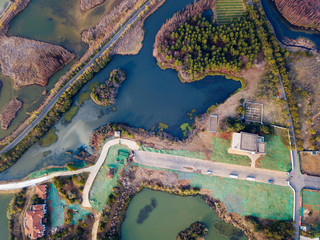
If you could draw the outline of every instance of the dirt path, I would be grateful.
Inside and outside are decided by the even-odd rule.
[[[99,224],[101,215],[102,214],[99,213],[95,214],[94,219],[95,217],[95,221],[92,227],[92,240],[97,240],[97,236]]]

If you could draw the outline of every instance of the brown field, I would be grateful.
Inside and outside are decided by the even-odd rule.
[[[320,154],[313,155],[309,152],[300,152],[300,161],[301,169],[302,173],[310,175],[319,176],[320,176]]]
[[[319,83],[320,75],[320,54],[314,54],[313,57],[308,58],[306,57],[291,57],[290,61],[291,77],[292,75],[293,86],[295,90],[295,95],[297,98],[300,116],[301,128],[301,134],[304,141],[304,149],[312,150],[320,148],[320,142],[316,141],[312,143],[311,139],[317,137],[315,136],[320,135],[320,87]],[[311,128],[315,129],[316,133],[311,135],[308,131]],[[309,118],[309,123],[306,122]]]

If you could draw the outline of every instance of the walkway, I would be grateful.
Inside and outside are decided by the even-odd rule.
[[[126,31],[126,29],[138,19],[140,13],[144,11],[150,4],[151,0],[150,0],[144,4],[132,17],[113,37],[87,64],[63,87],[51,101],[43,110],[40,114],[25,130],[8,145],[0,151],[0,154],[10,151],[13,148],[36,126],[46,115],[54,105],[60,97],[72,84],[76,82],[79,77],[85,72],[87,68],[92,66],[96,59],[102,56],[102,54],[122,36]]]
[[[55,178],[53,177],[64,176],[75,175],[80,174],[84,172],[91,172],[94,167],[95,166],[90,166],[90,167],[79,169],[80,170],[61,172],[56,172],[43,177],[38,178],[29,180],[21,181],[17,181],[6,183],[0,184],[0,191],[11,190],[19,189],[32,186],[49,180]]]
[[[121,139],[115,139],[109,141],[104,145],[98,160],[91,170],[90,173],[83,190],[83,195],[82,206],[85,207],[90,208],[91,206],[90,202],[89,201],[89,195],[91,187],[99,171],[107,156],[110,147],[117,144],[122,144],[127,146],[131,149],[133,150],[137,150],[140,148],[139,147],[135,142],[131,140]]]

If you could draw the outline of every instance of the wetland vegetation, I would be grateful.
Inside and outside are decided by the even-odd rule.
[[[126,77],[126,75],[124,71],[120,69],[116,69],[111,71],[109,78],[107,81],[96,88],[93,88],[90,95],[92,100],[97,104],[101,106],[107,106],[111,105],[115,103],[119,88],[120,88],[121,84],[125,81]]]

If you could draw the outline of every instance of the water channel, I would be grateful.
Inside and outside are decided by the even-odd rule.
[[[99,19],[111,10],[116,5],[121,1],[119,0],[111,0],[91,10],[85,12],[81,12],[80,7],[80,1],[68,0],[60,1],[50,0],[32,0],[25,9],[12,20],[8,33],[9,36],[17,36],[51,43],[60,45],[77,55],[77,59],[81,57],[88,47],[81,40],[81,33],[83,30],[93,26],[98,23]],[[0,112],[14,96],[23,102],[23,108],[18,112],[17,116],[12,122],[10,126],[7,130],[0,129],[0,138],[7,136],[21,124],[31,112],[35,110],[41,103],[45,97],[42,93],[51,89],[57,81],[71,66],[76,60],[72,62],[50,78],[47,86],[43,87],[35,85],[23,87],[18,89],[13,87],[13,80],[0,73],[0,80],[2,84],[0,92]],[[1,11],[1,5],[4,0],[0,0],[0,13]]]
[[[196,114],[203,113],[211,105],[222,102],[226,99],[241,86],[240,82],[227,79],[221,76],[213,76],[207,77],[203,80],[189,84],[181,84],[174,70],[161,70],[152,55],[153,45],[156,33],[167,18],[171,17],[173,13],[184,8],[191,0],[177,1],[169,0],[147,19],[145,25],[146,33],[142,49],[138,55],[132,56],[115,56],[109,65],[98,74],[91,82],[103,82],[107,80],[110,71],[115,68],[123,68],[127,74],[127,79],[121,87],[115,106],[115,112],[108,108],[99,106],[89,99],[80,108],[77,114],[69,124],[64,124],[62,120],[56,125],[58,141],[49,147],[43,148],[38,145],[31,147],[14,166],[0,174],[0,180],[25,177],[30,172],[48,165],[62,165],[72,160],[71,155],[64,152],[76,150],[80,146],[88,146],[91,133],[96,128],[109,122],[126,122],[132,126],[149,129],[161,122],[168,124],[168,131],[177,136],[181,136],[180,125],[185,122],[190,121],[186,113],[196,108]],[[12,25],[14,29],[21,24],[17,19]],[[31,14],[36,14],[40,10],[36,8]],[[81,93],[88,90],[88,84]],[[25,21],[31,18],[26,17]]]
[[[162,192],[154,191],[147,189],[145,189],[136,195],[131,201],[128,208],[125,219],[122,225],[121,230],[122,240],[147,240],[152,238],[154,240],[175,240],[178,233],[190,226],[190,224],[196,221],[203,222],[209,230],[206,240],[243,240],[247,238],[243,232],[232,225],[223,222],[209,206],[199,197],[184,197]]]
[[[5,194],[1,193],[0,196],[0,239],[3,240],[9,239],[8,221],[7,214],[7,206],[11,200],[13,196],[13,194]]]
[[[289,23],[281,14],[277,9],[273,1],[271,0],[260,0],[262,4],[264,10],[268,19],[271,23],[274,29],[275,33],[276,36],[278,40],[282,41],[286,38],[292,39],[294,40],[300,37],[307,38],[314,42],[315,43],[318,50],[319,52],[320,48],[320,34],[314,31],[307,30],[303,30]]]

